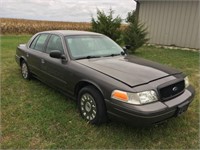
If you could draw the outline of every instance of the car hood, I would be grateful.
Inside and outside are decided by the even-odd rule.
[[[149,82],[153,81],[172,75],[182,73],[179,71],[160,64],[134,56],[117,56],[115,57],[104,57],[100,58],[88,59],[77,60],[77,62],[83,65],[93,69],[126,84],[127,85],[132,87],[140,85],[149,83]]]

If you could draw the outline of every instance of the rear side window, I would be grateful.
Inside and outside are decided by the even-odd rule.
[[[63,50],[62,42],[60,37],[56,35],[51,35],[51,36],[49,40],[47,45],[46,52],[47,53],[49,54],[52,50],[58,50],[62,52],[60,53],[64,53],[64,48]]]
[[[40,36],[39,34],[33,41],[30,46],[30,48],[34,49],[35,45],[37,41]]]
[[[47,40],[48,36],[48,34],[42,34],[40,35],[39,35],[35,38],[30,47],[30,48],[40,51],[44,51],[45,41]]]

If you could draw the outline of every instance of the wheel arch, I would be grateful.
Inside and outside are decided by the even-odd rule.
[[[27,61],[27,59],[23,56],[21,57],[20,58],[20,67],[22,63],[22,61],[28,62]]]
[[[74,92],[75,97],[77,98],[78,94],[79,91],[84,87],[88,86],[92,86],[100,92],[103,98],[104,98],[104,94],[100,87],[95,83],[87,80],[84,80],[80,81],[76,84]]]

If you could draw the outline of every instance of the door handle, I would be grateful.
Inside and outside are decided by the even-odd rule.
[[[41,59],[41,63],[44,64],[45,62],[45,60],[43,59]]]

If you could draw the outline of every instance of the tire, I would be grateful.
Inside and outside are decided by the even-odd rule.
[[[21,73],[23,78],[27,80],[30,80],[31,78],[31,74],[28,67],[27,63],[23,60],[21,64]]]
[[[101,94],[97,89],[92,86],[88,86],[83,88],[79,91],[78,98],[78,106],[80,114],[82,117],[84,119],[89,122],[89,123],[98,125],[103,123],[107,121],[106,108],[105,103]]]

